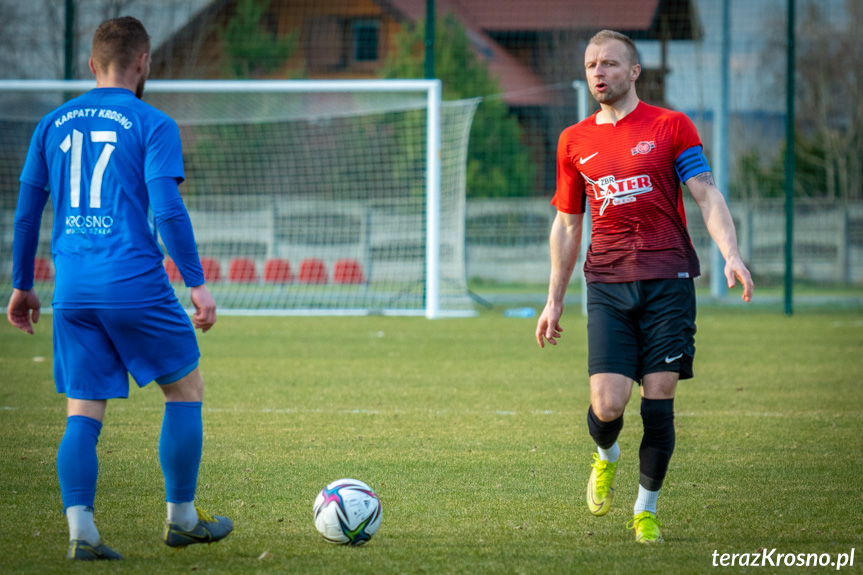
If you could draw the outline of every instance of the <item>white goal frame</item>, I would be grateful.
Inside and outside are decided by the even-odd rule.
[[[158,93],[196,93],[329,92],[413,92],[424,93],[427,100],[426,183],[426,207],[425,318],[432,319],[442,317],[440,288],[441,170],[441,114],[442,84],[440,80],[428,80],[149,80],[146,85],[147,92]],[[84,92],[96,87],[94,80],[0,80],[0,91],[39,92],[45,91],[58,92]]]

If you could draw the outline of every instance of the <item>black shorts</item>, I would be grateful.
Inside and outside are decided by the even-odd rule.
[[[588,362],[589,374],[612,373],[624,375],[640,383],[645,374],[668,371],[679,373],[680,380],[693,377],[692,365],[695,352],[694,337],[695,333],[696,303],[693,279],[661,279],[619,283],[589,283],[587,288],[588,334]]]

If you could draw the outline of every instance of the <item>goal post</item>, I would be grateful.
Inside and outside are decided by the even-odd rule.
[[[208,282],[222,313],[276,315],[423,315],[428,318],[475,315],[467,288],[464,254],[464,218],[467,142],[477,100],[442,102],[440,80],[149,80],[143,98],[172,117],[180,126],[187,181],[181,189],[195,229],[202,263],[215,267]],[[0,80],[0,183],[7,190],[21,172],[23,132],[31,130],[45,112],[96,86],[92,81]],[[15,205],[5,196],[1,204],[5,230],[10,230]],[[11,276],[10,248],[0,256],[0,276]],[[181,282],[175,284],[182,303],[189,303]],[[286,267],[280,272],[270,273],[275,261]],[[11,230],[0,239],[11,248]]]

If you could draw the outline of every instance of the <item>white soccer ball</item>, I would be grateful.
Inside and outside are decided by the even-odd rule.
[[[346,478],[330,483],[318,494],[313,507],[315,527],[327,541],[337,544],[350,545],[362,545],[371,539],[380,527],[382,512],[380,501],[376,493],[365,482]]]

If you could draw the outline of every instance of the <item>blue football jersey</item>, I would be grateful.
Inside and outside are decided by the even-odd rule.
[[[53,306],[57,308],[117,308],[147,306],[173,297],[173,291],[162,266],[163,259],[148,198],[147,183],[157,178],[170,177],[180,182],[184,179],[181,143],[177,125],[170,117],[137,98],[131,91],[120,88],[98,88],[68,102],[45,116],[35,129],[20,180],[28,184],[50,191],[54,208],[52,251],[56,270]]]

